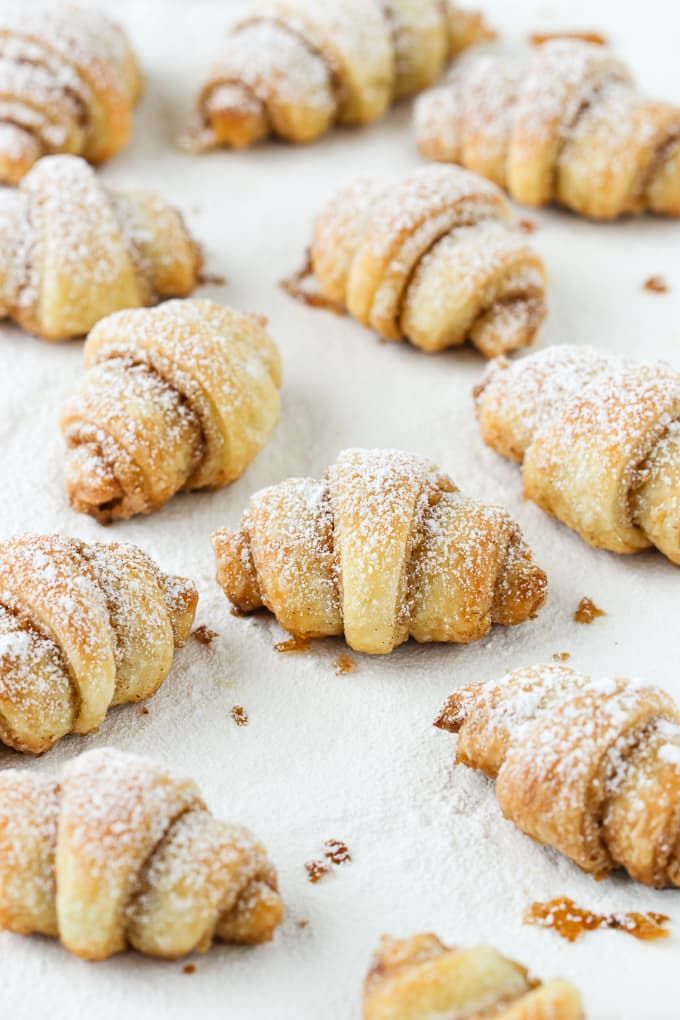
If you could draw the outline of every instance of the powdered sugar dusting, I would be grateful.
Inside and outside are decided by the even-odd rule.
[[[600,46],[579,39],[554,39],[535,49],[524,64],[504,58],[472,55],[455,68],[449,83],[423,95],[417,105],[415,122],[416,136],[423,155],[439,160],[459,162],[505,186],[517,200],[536,206],[556,200],[585,215],[606,219],[645,209],[674,213],[673,198],[667,211],[652,193],[674,162],[673,144],[680,131],[680,111],[657,103],[654,112],[643,113],[644,104],[626,67]]]

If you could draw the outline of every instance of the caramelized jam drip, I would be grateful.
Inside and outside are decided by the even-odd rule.
[[[324,309],[340,315],[344,314],[344,308],[336,302],[317,291],[310,289],[309,282],[314,276],[310,252],[308,250],[305,255],[305,259],[303,265],[289,277],[280,282],[281,289],[291,297],[297,301],[308,306]]]
[[[322,878],[330,872],[330,865],[322,860],[312,860],[305,863],[305,868],[307,872],[308,881],[314,884],[318,883]]]
[[[660,275],[653,275],[646,279],[643,285],[644,290],[653,293],[665,293],[669,291],[669,286],[665,278]]]
[[[541,33],[532,33],[529,38],[532,46],[539,46],[554,39],[568,39],[577,40],[600,46],[604,46],[608,45],[608,38],[601,33],[596,31],[582,30],[574,31],[560,31]]]
[[[205,625],[200,625],[194,629],[191,635],[194,638],[201,644],[207,646],[211,645],[214,640],[218,636],[217,632],[213,631]]]
[[[670,933],[665,926],[670,919],[665,915],[653,912],[642,913],[634,912],[625,913],[597,914],[579,907],[569,897],[561,897],[545,902],[534,902],[523,917],[524,923],[554,930],[564,939],[573,942],[585,932],[605,928],[623,931],[640,940],[654,940],[668,937]]]
[[[234,722],[240,727],[248,725],[249,719],[247,711],[240,705],[234,705],[231,710],[231,714]]]
[[[333,839],[325,840],[324,847],[324,856],[334,864],[339,865],[351,861],[351,855],[347,846],[343,841]]]
[[[601,609],[588,597],[583,597],[578,604],[573,617],[574,621],[581,624],[590,624],[597,618],[606,615],[605,611]]]
[[[352,657],[346,654],[342,654],[335,660],[334,667],[336,675],[345,675],[354,672],[356,669],[356,662]]]
[[[291,635],[287,640],[277,643],[274,647],[277,652],[282,653],[307,653],[310,649],[310,642],[309,638],[297,635]]]

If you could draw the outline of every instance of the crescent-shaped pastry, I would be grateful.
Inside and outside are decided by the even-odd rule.
[[[455,67],[448,82],[424,94],[417,102],[415,117],[416,137],[421,154],[433,160],[460,163],[504,187],[516,201],[533,207],[555,202],[587,217],[604,220],[646,211],[671,216],[680,216],[680,107],[641,97],[625,64],[599,45],[575,39],[555,39],[540,45],[525,63],[505,57],[474,55]]]
[[[83,159],[62,154],[41,159],[15,189],[0,189],[0,317],[10,316],[26,330],[47,340],[60,341],[84,335],[101,318],[120,309],[156,304],[161,298],[188,295],[198,284],[201,261],[201,250],[190,236],[180,213],[152,192],[113,189],[105,185]]]
[[[620,867],[640,882],[659,887],[680,884],[680,712],[670,696],[658,687],[621,678],[592,679],[562,665],[553,664],[515,670],[494,683],[467,685],[451,696],[435,725],[458,734],[456,762],[480,770],[496,782],[496,795],[503,815],[534,840],[559,850],[584,870],[600,878]]]
[[[265,605],[291,634],[307,637],[342,635],[353,649],[371,654],[386,654],[411,637],[420,642],[440,641],[466,643],[483,637],[494,623],[511,625],[534,617],[545,600],[546,579],[525,543],[517,525],[504,510],[464,497],[448,477],[426,459],[399,451],[350,449],[342,452],[323,479],[293,478],[254,494],[237,531],[219,530],[213,537],[219,582],[236,609],[247,612]]]
[[[458,167],[424,167],[392,185],[361,177],[337,192],[315,222],[308,270],[314,275],[323,299],[338,310],[347,309],[353,317],[391,341],[406,340],[431,353],[470,342],[488,358],[531,344],[545,314],[545,271],[541,260],[522,234],[509,226],[510,207],[499,189],[480,177]],[[290,283],[285,286],[296,296],[305,296]]]
[[[448,948],[436,935],[423,933],[403,939],[382,938],[364,983],[363,1020],[483,1020],[584,1020],[580,995],[575,987],[560,979],[542,982],[531,979],[523,966],[503,956],[494,948],[483,946],[468,949]]]
[[[168,301],[155,309],[123,311],[101,320],[88,336],[84,354],[86,371],[79,387],[62,411],[61,426],[67,447],[66,486],[73,509],[93,515],[103,523],[157,510],[179,490],[218,489],[235,480],[266,443],[279,417],[280,360],[259,316],[241,313],[206,300]]]
[[[0,542],[0,741],[18,750],[41,754],[69,732],[87,733],[99,727],[111,706],[145,699],[154,694],[169,674],[175,648],[185,643],[193,621],[198,596],[192,581],[163,574],[146,554],[134,545],[87,543],[57,535],[25,535]]]
[[[525,496],[580,534],[591,545],[620,553],[633,553],[654,545],[674,563],[680,564],[680,373],[665,363],[635,363],[593,348],[564,345],[541,351],[513,364],[502,358],[491,364],[475,393],[477,415],[484,442],[507,458],[521,462]]]
[[[362,125],[379,119],[393,102],[414,94],[437,80],[447,59],[479,40],[492,36],[480,14],[460,10],[449,0],[254,0],[248,13],[230,29],[221,59],[215,64],[200,93],[195,119],[182,144],[199,151],[220,146],[247,147],[273,134],[295,144],[313,141],[336,125]]]
[[[209,948],[213,940],[253,945],[270,940],[283,915],[275,872],[264,850],[248,830],[215,819],[206,806],[195,783],[147,759],[106,748],[83,753],[56,777],[47,773],[10,769],[0,772],[0,926],[21,934],[38,933],[59,938],[66,948],[83,959],[102,960],[129,947],[148,955],[171,959]]]
[[[11,4],[0,11],[0,184],[17,184],[41,156],[60,153],[79,155],[95,165],[107,160],[127,144],[132,130],[132,113],[142,90],[142,78],[135,56],[123,30],[99,12],[72,6],[36,8],[21,4]]]

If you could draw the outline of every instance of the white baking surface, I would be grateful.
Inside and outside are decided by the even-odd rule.
[[[271,945],[250,950],[216,945],[187,976],[180,966],[127,954],[94,966],[71,957],[55,940],[0,934],[1,1015],[20,1020],[96,1017],[100,1020],[204,1017],[237,1020],[357,1019],[361,980],[379,935],[433,930],[453,944],[492,943],[543,977],[563,975],[581,987],[590,1020],[678,1020],[679,891],[653,892],[619,877],[597,883],[555,853],[539,848],[500,817],[490,783],[452,763],[455,738],[431,727],[443,699],[459,685],[571,651],[574,666],[597,675],[633,675],[659,683],[679,697],[679,570],[653,552],[629,559],[591,550],[575,535],[521,500],[519,471],[481,445],[469,395],[483,368],[482,358],[467,349],[429,357],[404,345],[385,345],[352,321],[297,305],[276,287],[280,278],[296,267],[309,236],[311,219],[335,186],[358,171],[404,172],[418,164],[406,106],[369,130],[337,133],[311,148],[263,147],[241,154],[183,155],[172,146],[235,5],[223,2],[119,2],[108,7],[129,29],[148,80],[131,147],[102,171],[106,180],[154,187],[182,208],[206,250],[208,270],[228,276],[228,284],[204,288],[200,293],[266,315],[283,356],[285,375],[282,421],[269,445],[234,486],[216,494],[182,495],[156,515],[106,529],[69,509],[64,496],[58,410],[81,370],[81,343],[50,346],[5,324],[0,337],[0,533],[59,531],[85,539],[136,541],[165,568],[193,576],[201,592],[197,619],[220,633],[209,649],[193,641],[179,653],[171,676],[143,716],[135,706],[113,710],[96,735],[68,738],[39,761],[0,751],[0,767],[54,768],[88,748],[105,744],[152,755],[196,778],[216,814],[248,824],[263,839],[279,869],[288,917]],[[253,491],[293,474],[319,475],[346,445],[386,445],[423,452],[442,465],[468,494],[504,504],[516,516],[550,580],[550,600],[536,621],[494,633],[471,647],[407,645],[385,659],[356,656],[357,672],[339,678],[332,667],[344,645],[317,641],[308,655],[279,655],[272,648],[283,635],[272,618],[234,619],[213,579],[211,530],[235,523]],[[530,214],[540,227],[534,238],[550,269],[549,314],[539,344],[590,343],[641,358],[664,358],[680,369],[680,223],[648,219],[598,226],[552,210]],[[553,0],[484,0],[489,15],[508,40],[519,42],[528,30],[586,26],[604,30],[650,93],[680,101],[677,55],[680,7],[675,0]],[[665,943],[642,944],[618,932],[595,932],[571,946],[551,933],[521,926],[529,902],[561,894],[597,910],[659,909],[674,918],[674,936]],[[316,886],[307,882],[304,865],[331,836],[348,842],[353,859]],[[572,612],[583,594],[608,612],[588,628],[572,623]],[[659,272],[671,283],[668,294],[646,294],[641,283]],[[236,703],[248,709],[250,726],[237,728],[229,714]]]

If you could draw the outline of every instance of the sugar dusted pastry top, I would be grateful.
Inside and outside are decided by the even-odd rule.
[[[652,684],[615,677],[597,679],[581,674],[560,663],[517,669],[494,682],[468,684],[451,695],[435,725],[458,734],[456,761],[496,778],[496,794],[503,814],[539,843],[557,848],[587,872],[601,878],[614,868],[625,868],[637,881],[656,886],[680,885],[680,712],[669,694]]]
[[[418,641],[470,642],[485,635],[493,623],[514,624],[535,616],[545,599],[546,580],[513,520],[504,510],[469,499],[433,463],[415,455],[393,450],[350,449],[342,451],[323,479],[292,478],[254,494],[243,516],[240,531],[219,530],[213,537],[220,585],[237,609],[248,612],[263,605],[273,611],[281,625],[298,636],[315,637],[343,634],[351,648],[372,654],[388,653],[411,636]]]
[[[162,298],[189,294],[197,285],[201,263],[201,251],[188,232],[180,213],[153,192],[109,188],[86,162],[77,156],[61,155],[42,158],[23,179],[18,189],[0,189],[0,315],[12,316],[23,328],[47,340],[60,341],[83,335],[103,317],[119,309],[151,305]]]
[[[111,706],[148,698],[161,686],[170,671],[174,650],[187,640],[194,616],[198,593],[190,580],[164,574],[142,550],[131,544],[87,543],[57,535],[23,535],[0,542],[0,741],[18,750],[41,754],[69,732],[88,733],[100,726]]]
[[[600,46],[576,39],[555,39],[536,48],[525,62],[502,56],[473,55],[454,69],[449,82],[423,95],[416,106],[416,134],[421,154],[436,160],[458,162],[494,180],[520,202],[537,207],[554,201],[588,217],[604,219],[648,211],[671,216],[680,216],[680,107],[641,97],[626,65]]]
[[[680,563],[680,372],[665,363],[637,363],[588,346],[561,345],[540,351],[512,365],[504,358],[492,363],[475,392],[477,416],[484,441],[503,455],[521,462],[525,495],[577,532],[592,545],[620,553],[633,553],[654,545],[674,563]]]
[[[491,34],[479,13],[464,11],[444,0],[254,0],[245,16],[230,29],[221,55],[200,92],[195,121],[183,141],[187,147],[200,150],[222,145],[238,148],[249,146],[273,134],[292,142],[312,142],[336,124],[366,124],[380,118],[394,100],[412,95],[436,81],[448,57]]]
[[[437,351],[469,341],[489,358],[531,343],[545,314],[545,269],[524,235],[509,226],[510,208],[500,190],[488,181],[459,167],[422,167],[395,184],[361,176],[335,193],[315,222],[310,253],[310,266],[323,297],[391,341],[406,339],[426,351]]]
[[[16,184],[42,155],[72,152],[95,164],[106,160],[127,144],[132,130],[132,112],[141,92],[141,74],[125,34],[119,26],[98,12],[74,6],[31,8],[18,4],[3,7],[0,13],[0,179],[1,183]]]
[[[499,1020],[584,1020],[579,992],[563,980],[551,980],[544,983],[531,979],[524,967],[504,957],[495,949],[484,946],[467,949],[448,948],[435,934],[419,934],[403,939],[383,937],[364,983],[364,1020],[479,1020],[487,1017]]]
[[[213,819],[194,782],[151,760],[104,747],[86,752],[67,765],[58,777],[42,772],[8,769],[0,773],[0,925],[21,934],[35,932],[59,938],[69,951],[87,960],[102,960],[129,947],[148,955],[171,959],[209,948],[214,939],[246,945],[269,941],[283,918],[275,871],[264,850],[247,829]]]
[[[207,300],[169,301],[155,308],[121,311],[100,321],[90,333],[84,351],[86,370],[78,387],[62,410],[61,425],[67,446],[66,487],[73,507],[107,522],[157,510],[180,490],[223,487],[236,479],[267,442],[279,418],[281,374],[280,357],[261,317],[227,308]]]

